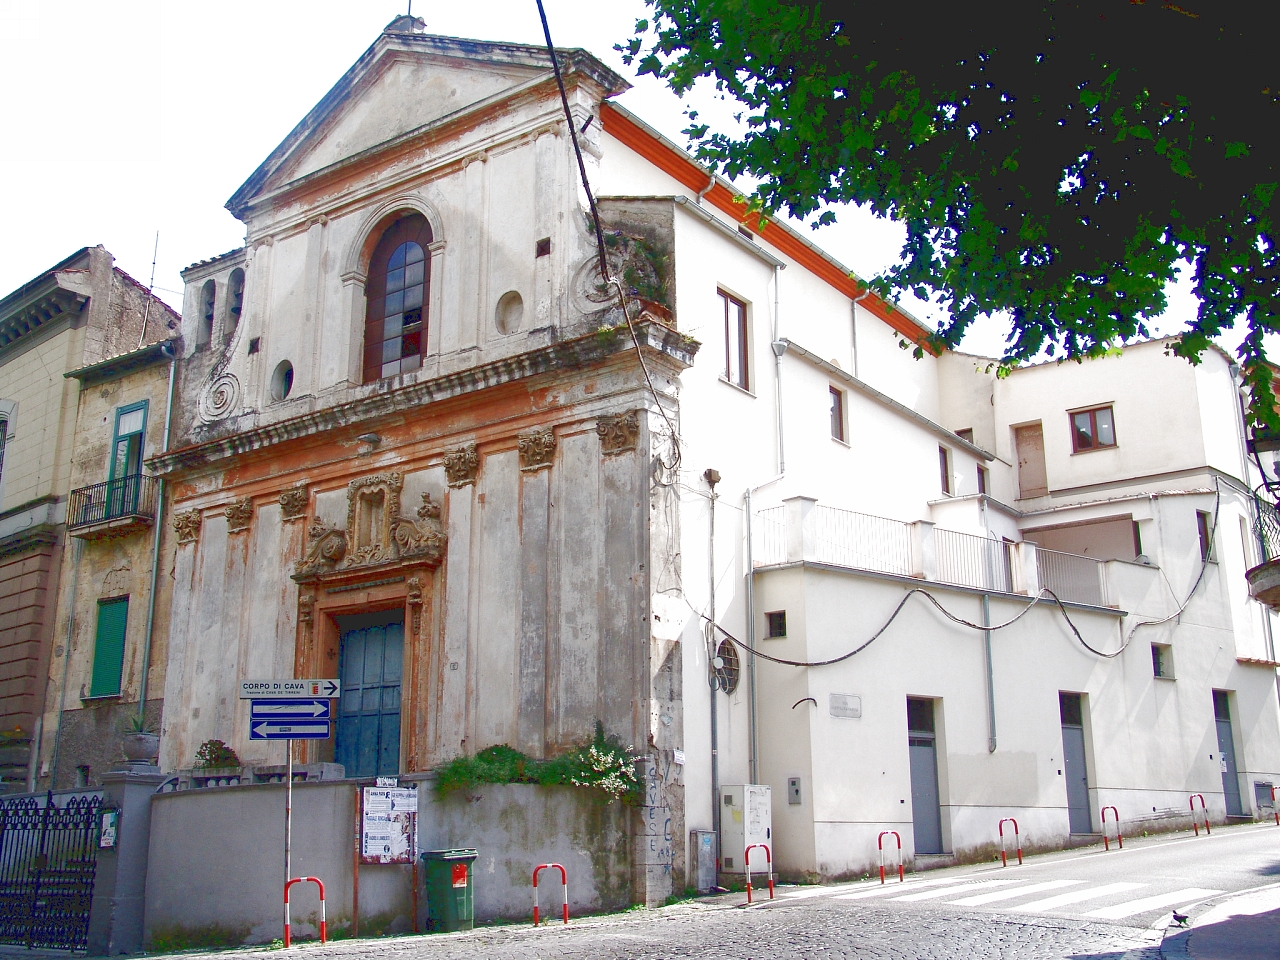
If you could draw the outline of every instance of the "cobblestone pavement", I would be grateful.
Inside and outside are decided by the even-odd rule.
[[[784,901],[745,910],[730,905],[742,899],[740,894],[709,904],[680,905],[655,911],[637,911],[615,917],[575,921],[567,928],[554,924],[536,930],[526,925],[482,929],[463,934],[408,937],[304,945],[298,950],[314,960],[348,958],[471,960],[478,957],[499,960],[586,960],[679,960],[766,960],[800,958],[807,960],[1007,960],[1159,960],[1158,931],[1053,917],[1016,918],[999,914],[942,912],[933,909],[897,910],[870,904],[851,904],[823,899]],[[236,958],[265,957],[282,960],[280,953],[236,950]]]

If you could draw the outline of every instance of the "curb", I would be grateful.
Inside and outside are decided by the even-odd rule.
[[[1186,929],[1166,927],[1163,938],[1159,947],[1159,953],[1162,960],[1190,960],[1189,947],[1190,938],[1195,928]],[[1177,929],[1177,934],[1170,935],[1170,929]]]

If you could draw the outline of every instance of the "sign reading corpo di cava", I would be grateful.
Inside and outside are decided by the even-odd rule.
[[[337,698],[340,694],[340,681],[336,679],[320,678],[321,679],[257,680],[241,680],[239,699],[282,699],[305,698]]]

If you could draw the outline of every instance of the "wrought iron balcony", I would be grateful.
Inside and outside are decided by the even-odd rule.
[[[125,536],[142,529],[150,528],[155,521],[159,481],[153,477],[142,475],[133,475],[74,490],[70,496],[67,519],[68,529],[72,536],[90,540]]]
[[[1265,500],[1260,496],[1255,496],[1256,518],[1254,524],[1254,530],[1260,553],[1261,563],[1246,572],[1251,595],[1255,599],[1272,607],[1280,607],[1280,513],[1275,505]]]

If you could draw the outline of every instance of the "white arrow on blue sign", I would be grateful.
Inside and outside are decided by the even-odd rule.
[[[315,721],[275,720],[255,720],[251,722],[250,740],[326,739],[330,738],[330,723],[326,720]]]
[[[269,719],[274,720],[294,719],[329,720],[331,716],[331,701],[327,699],[294,699],[292,700],[256,700],[251,702],[251,720]]]

